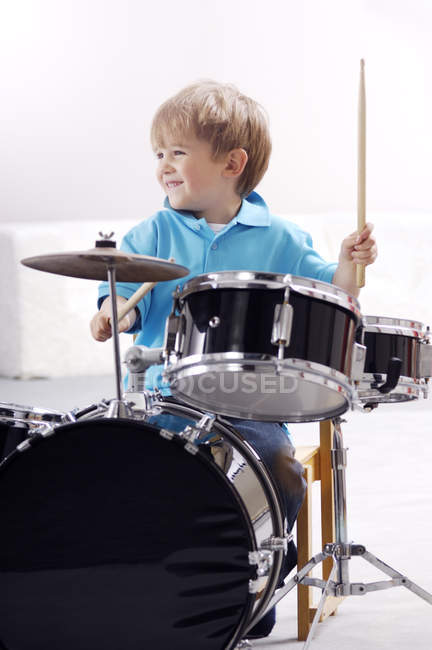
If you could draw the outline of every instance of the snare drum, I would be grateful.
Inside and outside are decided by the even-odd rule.
[[[408,401],[417,399],[422,396],[427,397],[428,391],[428,378],[432,376],[432,348],[429,330],[420,322],[376,316],[364,316],[363,341],[366,347],[366,357],[363,376],[358,386],[358,394],[361,403],[384,403]],[[392,357],[400,358],[401,364],[400,378],[397,385],[391,392],[383,394],[379,392],[378,387],[386,381],[388,372],[389,362]]]
[[[173,394],[186,403],[224,415],[255,420],[298,422],[328,419],[347,411],[356,395],[352,380],[363,369],[364,349],[355,342],[356,332],[361,323],[359,304],[355,299],[338,287],[324,282],[287,275],[241,271],[235,272],[227,271],[197,276],[185,284],[184,289],[175,293],[173,313],[168,318],[165,355],[168,360],[165,374]]]
[[[257,454],[229,425],[213,421],[201,437],[199,427],[203,413],[179,405],[160,402],[154,413],[182,418],[195,429],[192,437],[141,420],[98,418],[52,427],[51,433],[31,438],[0,465],[0,519],[3,525],[0,540],[0,647],[19,649],[40,648],[47,650],[140,650],[147,647],[153,650],[230,650],[268,605],[276,586],[283,556],[284,528],[277,493]]]

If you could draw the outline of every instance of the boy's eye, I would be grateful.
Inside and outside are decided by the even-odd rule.
[[[156,154],[155,154],[157,159],[162,159],[163,157],[163,153],[161,152],[156,152]]]
[[[178,156],[179,155],[183,155],[186,153],[183,151],[179,150],[175,150],[174,153],[174,155]]]

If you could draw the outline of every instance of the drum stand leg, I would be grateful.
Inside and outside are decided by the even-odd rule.
[[[326,601],[329,597],[343,598],[352,595],[364,595],[369,592],[382,590],[399,586],[403,586],[432,605],[432,594],[428,592],[366,550],[365,546],[348,542],[346,500],[346,450],[343,446],[343,439],[340,425],[342,421],[339,417],[334,420],[332,458],[334,494],[335,529],[335,542],[326,544],[321,552],[311,558],[307,564],[274,595],[262,615],[263,616],[298,584],[317,587],[323,591],[311,625],[303,650],[308,650],[321,615]],[[367,583],[351,583],[349,579],[349,560],[354,556],[362,558],[390,577],[390,580]],[[308,575],[313,568],[325,560],[332,557],[333,565],[327,580],[313,578]]]

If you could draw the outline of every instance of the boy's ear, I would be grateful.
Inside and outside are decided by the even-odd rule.
[[[246,165],[248,160],[248,156],[246,151],[242,148],[237,148],[228,152],[226,159],[226,164],[223,173],[224,176],[233,178],[237,177],[241,175]]]

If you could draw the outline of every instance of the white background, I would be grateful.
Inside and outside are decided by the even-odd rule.
[[[366,59],[367,124],[367,210],[400,212],[431,211],[432,91],[432,3],[428,0],[221,0],[166,0],[162,2],[139,0],[0,0],[1,103],[0,220],[141,220],[159,208],[163,196],[154,179],[154,161],[148,138],[151,117],[159,104],[186,84],[204,77],[233,83],[262,103],[270,115],[274,149],[270,168],[259,189],[274,212],[286,214],[337,211],[347,212],[348,232],[356,210],[357,105],[360,57]]]
[[[157,211],[164,198],[154,176],[155,160],[148,141],[151,118],[160,103],[193,80],[208,78],[233,83],[263,104],[269,114],[274,147],[270,167],[259,189],[274,213],[286,215],[312,234],[317,250],[329,261],[337,260],[341,239],[356,228],[358,95],[360,59],[366,60],[367,130],[367,216],[375,225],[380,257],[367,271],[366,286],[360,296],[362,313],[432,323],[430,293],[432,222],[431,165],[432,149],[432,0],[175,0],[0,0],[0,226],[9,234],[0,243],[0,303],[3,316],[0,343],[0,373],[9,376],[52,376],[98,374],[112,371],[112,347],[94,343],[87,325],[95,310],[95,283],[37,273],[21,266],[18,260],[31,255],[91,248],[99,230],[115,231],[117,242],[129,227]]]

